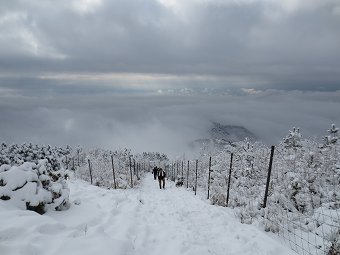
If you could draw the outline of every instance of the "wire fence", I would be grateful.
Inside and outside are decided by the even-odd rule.
[[[221,153],[212,157],[206,155],[194,160],[185,160],[154,162],[141,158],[134,158],[128,155],[117,157],[108,154],[100,155],[91,155],[79,154],[69,158],[68,166],[75,168],[77,176],[99,186],[118,188],[128,188],[137,185],[141,176],[146,172],[151,172],[154,166],[162,167],[167,172],[167,178],[175,182],[177,186],[181,186],[196,193],[198,189],[204,191],[213,204],[233,208],[242,223],[249,224],[260,222],[266,231],[277,233],[297,254],[323,255],[340,255],[340,167],[334,157],[330,157],[329,152],[318,155],[296,150],[289,151],[279,146],[275,148],[259,147],[255,149],[248,146],[241,151]]]
[[[242,223],[250,224],[257,220],[262,223],[266,231],[271,231],[278,234],[296,253],[316,255],[321,254],[333,255],[340,254],[340,166],[325,153],[317,159],[315,154],[310,155],[304,151],[288,151],[279,146],[274,152],[274,147],[257,149],[256,154],[246,153],[227,153],[223,156],[219,155],[212,157],[205,156],[196,161],[188,161],[187,175],[183,175],[181,171],[182,161],[172,162],[171,167],[170,178],[177,181],[180,185],[192,189],[196,192],[196,187],[207,192],[207,197],[213,204],[235,208],[235,213]]]
[[[272,195],[269,199],[268,210],[266,219],[278,229],[277,233],[287,242],[294,251],[300,254],[326,254],[331,255],[336,254],[340,255],[340,199],[339,194],[340,182],[339,173],[340,167],[335,162],[328,164],[331,161],[322,161],[316,164],[311,161],[310,155],[306,158],[302,158],[294,151],[295,157],[289,157],[280,149],[276,151],[276,159],[274,163],[274,167],[272,187]]]

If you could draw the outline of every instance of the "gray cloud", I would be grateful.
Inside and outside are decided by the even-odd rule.
[[[236,94],[213,92],[209,95],[197,93],[193,89],[190,94],[182,94],[170,93],[157,94],[157,91],[120,93],[113,89],[109,90],[104,84],[102,89],[97,89],[89,93],[89,86],[82,86],[78,84],[77,92],[68,94],[63,90],[54,90],[48,93],[37,88],[36,93],[25,93],[21,88],[13,89],[3,89],[0,99],[0,114],[1,118],[0,129],[1,139],[10,142],[26,142],[96,146],[111,148],[130,147],[137,151],[160,151],[175,155],[188,151],[188,143],[195,139],[205,137],[212,122],[218,122],[231,125],[241,125],[249,129],[269,144],[277,144],[294,125],[301,128],[304,137],[325,135],[326,131],[333,122],[339,125],[340,92],[311,92],[270,90],[260,91],[245,89]]]
[[[0,70],[17,74],[21,72],[37,73],[46,72],[99,72],[158,73],[166,73],[179,75],[198,74],[241,77],[250,84],[260,84],[270,88],[289,89],[332,90],[339,88],[340,74],[340,34],[338,28],[340,24],[340,5],[338,1],[326,0],[276,2],[263,0],[217,1],[156,1],[119,0],[111,1],[100,0],[76,1],[21,1],[17,0],[1,4],[0,30],[2,31],[0,39]]]
[[[189,0],[185,1],[171,0],[138,1],[134,0],[84,0],[36,1],[13,0],[0,2],[0,138],[9,142],[19,142],[29,141],[41,143],[115,147],[126,146],[139,150],[160,150],[173,153],[186,150],[187,141],[204,136],[212,121],[228,124],[245,126],[269,143],[277,143],[292,126],[300,126],[306,136],[323,134],[332,122],[339,124],[340,82],[340,2],[335,0],[301,0],[281,1],[259,0]]]

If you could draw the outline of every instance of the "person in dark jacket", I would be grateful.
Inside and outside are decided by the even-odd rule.
[[[156,180],[158,172],[158,169],[156,165],[153,169],[154,180]]]
[[[159,185],[160,189],[165,188],[165,179],[166,175],[165,171],[161,168],[159,168],[158,171],[158,177]]]

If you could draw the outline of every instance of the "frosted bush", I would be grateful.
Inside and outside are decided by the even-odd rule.
[[[14,166],[10,167],[7,165],[2,165],[0,168],[0,199],[5,200],[21,208],[35,211],[41,214],[45,213],[48,209],[63,210],[69,208],[69,190],[66,183],[63,179],[60,173],[60,178],[56,178],[56,174],[48,171],[46,167],[49,162],[45,159],[43,160],[39,160],[37,165],[36,163],[26,162],[19,166]]]

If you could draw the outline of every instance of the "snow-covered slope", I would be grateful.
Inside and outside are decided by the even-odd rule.
[[[109,190],[96,187],[79,180],[69,181],[70,192],[70,198],[74,203],[67,212],[49,211],[42,216],[30,211],[23,211],[16,208],[5,201],[0,201],[0,254],[13,255],[19,254],[28,255],[57,255],[61,254],[84,255],[129,254],[149,255],[158,254],[167,255],[190,254],[194,255],[219,254],[247,254],[251,255],[260,254],[284,255],[295,254],[283,246],[270,234],[261,231],[254,226],[240,224],[230,209],[210,205],[207,200],[203,199],[184,189],[174,187],[173,183],[167,182],[165,191],[159,189],[151,174],[147,174],[140,187],[129,190]]]

